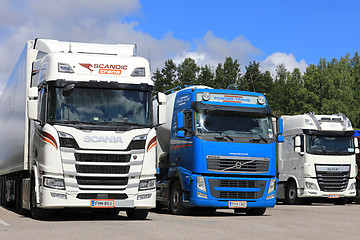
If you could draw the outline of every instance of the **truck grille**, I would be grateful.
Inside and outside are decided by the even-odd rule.
[[[118,178],[114,177],[109,178],[109,177],[102,178],[98,177],[82,177],[78,176],[77,178],[76,176],[77,183],[80,185],[108,185],[106,186],[113,185],[117,185],[115,186],[122,185],[127,185],[128,181],[128,178],[122,177]]]
[[[128,198],[127,194],[121,193],[120,194],[112,193],[107,194],[101,193],[102,194],[96,193],[79,193],[78,195],[77,193],[77,198],[80,199],[126,199]]]
[[[316,165],[316,171],[318,183],[321,191],[330,192],[340,192],[345,191],[348,185],[350,173],[350,165]],[[327,168],[331,170],[326,170]]]
[[[206,160],[207,158],[207,169],[211,171],[235,172],[267,172],[269,167],[269,159],[267,158],[252,157],[230,156],[223,156],[207,155]]]
[[[79,153],[75,153],[75,157],[76,161],[83,162],[119,162],[117,163],[124,162],[129,162],[130,160],[130,154],[89,154]]]
[[[115,166],[97,165],[75,165],[77,173],[82,173],[101,174],[126,174],[129,172],[130,166]]]
[[[214,197],[222,199],[257,199],[262,197],[264,193],[266,185],[266,181],[246,180],[237,180],[217,179],[209,179],[209,182],[211,194]],[[248,191],[239,191],[236,189],[234,191],[230,191],[224,188],[257,188],[260,190],[255,192],[253,189]],[[224,189],[218,189],[223,187]],[[218,188],[216,191],[215,188]]]

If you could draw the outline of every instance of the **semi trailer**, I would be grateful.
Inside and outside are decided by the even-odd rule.
[[[30,210],[33,218],[42,219],[50,217],[53,209],[88,209],[94,212],[100,211],[110,215],[117,215],[120,210],[126,210],[128,217],[136,219],[147,218],[148,210],[155,207],[156,139],[155,124],[152,115],[152,98],[153,82],[150,76],[149,64],[146,59],[136,56],[136,44],[103,44],[68,42],[48,39],[37,39],[28,41],[0,97],[0,132],[3,136],[0,140],[0,201],[2,205],[13,206],[20,211],[25,209]],[[158,114],[160,122],[164,117],[164,111],[160,101]],[[160,94],[158,100],[164,99]]]
[[[204,86],[190,86],[171,93],[166,96],[166,123],[156,128],[158,141],[157,150],[157,207],[164,207],[169,209],[172,214],[183,214],[192,209],[199,209],[205,211],[212,211],[221,208],[228,208],[233,209],[237,212],[245,212],[249,215],[263,215],[268,207],[274,207],[276,199],[276,167],[277,141],[282,141],[282,126],[281,119],[277,119],[274,130],[273,116],[264,95],[259,93],[232,90],[214,89]]]

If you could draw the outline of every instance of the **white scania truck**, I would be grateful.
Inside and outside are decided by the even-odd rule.
[[[126,210],[128,218],[143,219],[147,217],[148,209],[155,208],[156,138],[154,126],[159,123],[152,123],[152,95],[153,83],[151,79],[148,60],[135,56],[136,44],[91,44],[42,39],[27,42],[18,62],[0,97],[0,142],[0,201],[2,205],[14,206],[19,211],[26,209],[31,210],[32,218],[43,219],[51,216],[52,209],[77,208],[85,208],[111,215],[117,215],[120,210]],[[158,110],[158,120],[163,119],[164,111]],[[159,100],[164,98],[158,95]]]
[[[358,145],[358,141],[353,139],[354,130],[349,119],[344,114],[322,115],[316,115],[309,113],[307,114],[292,116],[282,116],[284,129],[284,143],[280,143],[281,147],[279,152],[277,165],[279,181],[277,191],[277,199],[286,203],[291,204],[311,203],[315,201],[324,200],[332,202],[336,204],[344,204],[356,194],[356,181],[357,167],[354,154],[359,152]]]

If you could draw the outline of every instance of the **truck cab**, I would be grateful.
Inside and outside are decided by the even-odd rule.
[[[322,115],[316,115],[312,113],[293,116],[282,116],[284,123],[284,136],[285,140],[283,144],[280,148],[278,163],[278,173],[279,179],[277,200],[290,204],[310,203],[320,201],[334,202],[336,204],[344,204],[351,198],[355,196],[356,192],[355,186],[356,182],[355,177],[357,173],[357,166],[355,160],[355,154],[359,152],[357,139],[353,138],[354,131],[350,121],[344,114]]]
[[[251,215],[263,215],[267,207],[275,206],[276,180],[276,141],[281,140],[281,136],[276,136],[272,121],[272,114],[263,94],[231,90],[213,89],[201,86],[192,86],[176,92],[167,96],[167,123],[157,129],[158,147],[157,201],[160,205],[168,207],[172,214],[181,214],[194,207],[202,209],[232,208],[236,211],[243,211]],[[281,125],[281,120],[277,120],[277,126]]]

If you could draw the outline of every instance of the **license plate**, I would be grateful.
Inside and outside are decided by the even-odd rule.
[[[229,208],[246,208],[247,206],[247,202],[245,201],[229,201],[228,204]]]
[[[330,194],[329,193],[328,198],[339,198],[339,194]]]
[[[115,204],[114,205],[114,200],[112,199],[95,199],[97,200],[92,199],[91,202],[91,208],[114,208]]]

